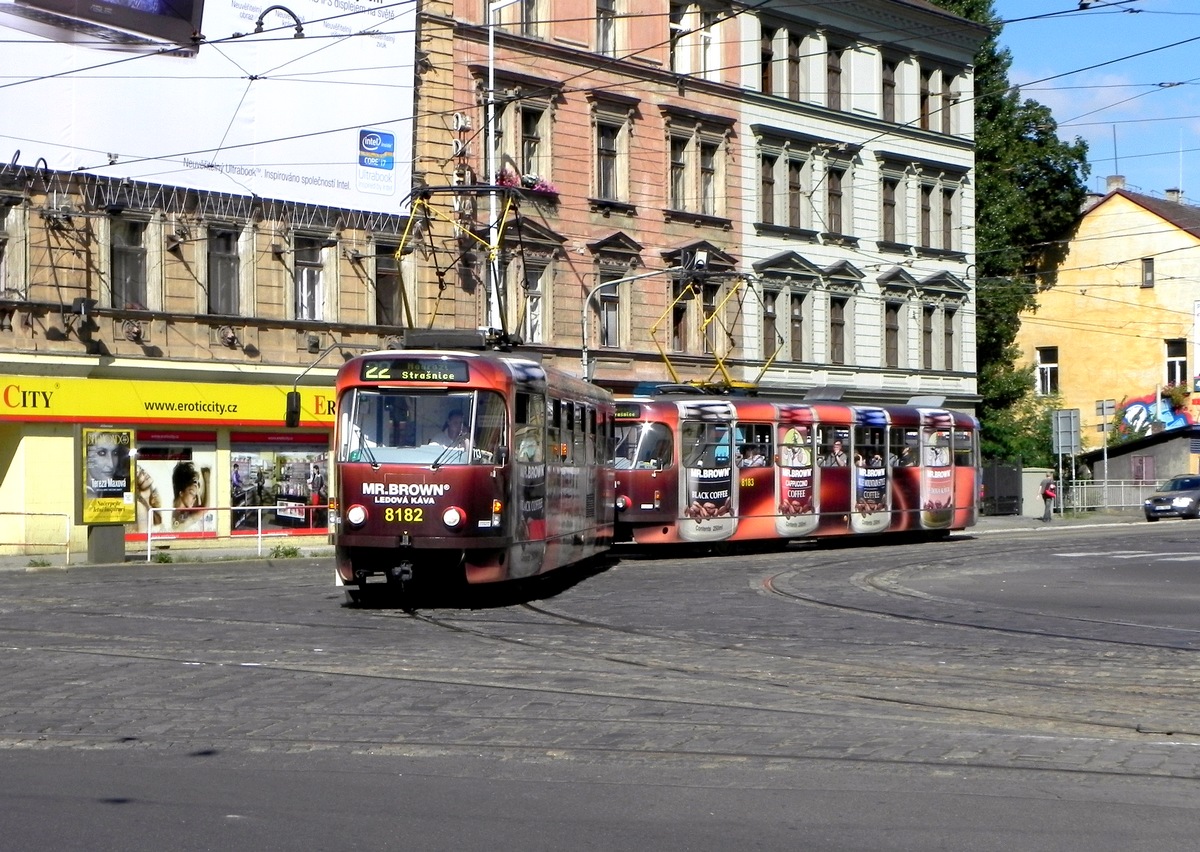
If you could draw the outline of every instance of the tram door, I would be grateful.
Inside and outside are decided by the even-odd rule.
[[[680,442],[681,460],[679,533],[684,540],[704,542],[728,539],[738,527],[738,494],[734,486],[735,461],[734,430],[732,423],[733,409],[727,402],[684,403],[681,410]]]

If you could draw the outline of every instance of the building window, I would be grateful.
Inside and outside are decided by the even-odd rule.
[[[685,55],[685,30],[684,21],[686,10],[686,4],[678,3],[671,3],[669,9],[669,66],[671,71],[677,73],[688,73],[690,69],[686,66]]]
[[[702,214],[713,216],[717,215],[717,184],[719,145],[715,142],[701,141],[699,148],[700,152],[700,210]]]
[[[826,231],[835,234],[845,234],[843,213],[845,200],[844,198],[843,187],[846,171],[840,168],[829,168],[826,177],[826,218]]]
[[[523,291],[525,296],[523,312],[518,325],[522,339],[527,343],[543,344],[544,299],[545,293],[544,283],[548,274],[548,266],[526,263],[524,269]]]
[[[701,286],[704,322],[704,352],[710,354],[716,352],[720,327],[719,319],[717,315],[721,289],[719,285],[706,283]]]
[[[621,272],[604,270],[600,274],[601,286],[597,293],[599,318],[599,346],[609,348],[617,348],[621,346],[620,308],[619,284],[605,282],[615,281],[622,277]]]
[[[802,89],[802,78],[801,47],[802,37],[796,34],[789,34],[788,39],[787,67],[788,71],[788,98],[794,101],[800,101]]]
[[[704,9],[700,13],[700,47],[701,75],[707,79],[714,79],[720,70],[718,43],[717,35],[718,15],[716,11]]]
[[[1190,387],[1187,362],[1187,341],[1183,339],[1171,339],[1165,341],[1166,353],[1166,385],[1182,385]]]
[[[806,204],[807,196],[804,181],[806,163],[803,159],[790,158],[788,162],[788,186],[787,190],[788,212],[788,226],[794,228],[804,228],[807,208]]]
[[[236,315],[240,313],[239,297],[239,270],[240,264],[238,248],[239,240],[239,232],[229,228],[209,228],[207,236],[207,259],[208,313],[219,315]]]
[[[1059,383],[1058,347],[1038,347],[1036,351],[1036,365],[1037,385],[1036,390],[1038,395],[1050,395],[1058,393]]]
[[[884,366],[888,368],[898,368],[900,364],[900,321],[902,305],[896,302],[886,302],[884,309]]]
[[[403,325],[401,309],[401,282],[399,265],[396,258],[398,246],[385,244],[376,244],[375,256],[376,323],[380,325],[395,326]]]
[[[775,224],[775,172],[778,162],[778,157],[763,153],[760,158],[760,204],[761,210],[760,221],[767,224]]]
[[[792,292],[789,296],[789,320],[790,324],[789,333],[790,355],[792,361],[802,361],[804,356],[804,313],[806,293]]]
[[[934,325],[936,310],[935,306],[925,305],[922,311],[922,327],[921,331],[922,347],[922,370],[933,370],[933,357]]]
[[[538,37],[540,33],[539,8],[540,0],[521,0],[521,34],[530,37]]]
[[[322,242],[317,238],[297,236],[294,241],[294,260],[295,310],[296,318],[300,320],[322,320],[324,309]]]
[[[920,246],[927,247],[932,247],[932,227],[933,187],[928,185],[922,185],[920,195]]]
[[[619,126],[601,123],[597,125],[597,197],[606,200],[621,200],[618,188],[619,141],[621,130]]]
[[[944,186],[941,192],[941,248],[945,250],[952,250],[956,244],[954,222],[955,200],[956,193],[954,187]]]
[[[884,242],[897,243],[897,196],[899,185],[898,179],[885,177],[881,182],[882,211],[881,234]]]
[[[956,349],[955,323],[957,319],[957,311],[948,307],[943,314],[943,342],[944,346],[943,359],[943,368],[948,371],[955,369],[957,364]]]
[[[763,27],[760,36],[760,91],[766,94],[774,94],[774,41],[777,31],[773,28]]]
[[[777,327],[776,305],[780,297],[778,291],[764,291],[763,298],[762,325],[762,351],[761,356],[764,361],[773,358],[778,351],[782,341],[779,335]]]
[[[689,281],[675,280],[672,285],[672,304],[671,349],[676,352],[686,351],[688,342],[687,327],[688,304],[694,297],[694,289]]]
[[[617,21],[616,6],[616,0],[596,0],[596,52],[606,56],[616,56],[616,25]]]
[[[1152,288],[1155,284],[1155,280],[1154,257],[1143,258],[1141,262],[1141,288]]]
[[[519,170],[522,175],[543,175],[542,160],[542,125],[545,115],[545,110],[527,106],[523,106],[519,112],[520,117],[521,145]]]
[[[847,297],[835,296],[830,298],[829,325],[829,359],[832,364],[842,365],[846,363],[846,353],[845,349],[846,337],[846,317],[848,302]]]
[[[923,68],[920,74],[919,91],[919,128],[925,130],[931,129],[931,103],[932,99],[931,84],[932,72]]]
[[[952,108],[954,104],[955,100],[952,88],[952,77],[948,73],[942,72],[942,78],[941,101],[940,107],[941,119],[941,131],[943,134],[950,135],[952,131],[952,119],[953,113]]]
[[[112,307],[117,308],[145,310],[147,305],[147,252],[145,242],[148,222],[122,217],[114,217],[110,220],[111,234],[111,266],[112,270],[111,289]]]
[[[883,59],[882,64],[882,120],[890,122],[896,122],[896,77],[897,65],[895,61],[890,59]]]
[[[690,140],[682,137],[672,137],[670,141],[670,205],[672,209],[683,210],[688,209],[687,184],[687,154]]]
[[[838,110],[842,109],[842,48],[829,43],[826,53],[826,104],[829,109]]]

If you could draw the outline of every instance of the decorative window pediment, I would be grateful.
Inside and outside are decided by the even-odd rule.
[[[760,278],[770,281],[772,285],[785,284],[815,284],[823,276],[823,271],[818,267],[794,251],[784,251],[751,265]]]

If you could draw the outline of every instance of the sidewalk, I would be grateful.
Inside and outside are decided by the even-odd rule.
[[[1016,531],[1065,529],[1083,526],[1107,526],[1146,523],[1140,508],[1123,510],[1101,510],[1055,515],[1051,524],[1044,524],[1039,516],[980,516],[976,525],[968,530],[968,534],[994,534]],[[259,556],[253,548],[180,549],[162,551],[171,561],[147,561],[145,551],[128,553],[124,565],[140,564],[150,568],[168,564],[190,564],[240,560],[244,561],[261,560],[269,562],[292,561],[296,559],[325,559],[333,556],[333,547],[321,540],[310,544],[296,543],[301,555],[297,557],[276,557],[266,554]],[[20,555],[0,555],[0,571],[61,570],[66,567],[78,567],[91,566],[85,551],[71,554],[69,566],[65,563],[63,554],[48,554],[40,556]]]

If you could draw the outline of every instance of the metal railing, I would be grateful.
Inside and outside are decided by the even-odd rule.
[[[1146,482],[1131,480],[1097,480],[1070,483],[1068,487],[1060,490],[1060,509],[1069,510],[1129,509],[1141,508],[1143,501],[1158,488],[1158,482]]]
[[[0,527],[3,531],[0,535],[0,546],[20,546],[24,551],[23,555],[29,555],[28,548],[62,548],[65,555],[65,565],[70,563],[70,547],[72,520],[70,515],[65,513],[35,512],[0,512],[0,519],[13,518],[21,519],[17,525],[12,525],[6,520],[0,522]],[[31,537],[29,533],[29,522],[30,518],[57,518],[62,520],[62,528],[63,534],[61,543],[45,540],[52,536],[46,535]],[[19,526],[19,536],[15,533],[10,536],[8,531]]]
[[[151,508],[146,539],[146,562],[152,562],[156,544],[171,541],[219,540],[229,543],[244,542],[253,537],[256,543],[256,554],[261,557],[265,540],[296,538],[297,530],[266,528],[264,521],[266,511],[273,512],[278,516],[281,506],[274,504],[257,506],[215,507],[203,507],[200,511],[207,513],[231,513],[230,534],[220,535],[213,531],[208,531],[195,535],[187,531],[174,528],[173,519],[175,513],[195,513],[198,509]],[[293,519],[306,522],[304,528],[311,535],[325,535],[328,516],[328,505],[296,504],[287,508],[297,516]],[[254,519],[253,534],[248,530],[246,519]],[[156,533],[155,526],[160,528]]]

